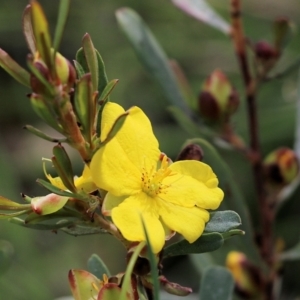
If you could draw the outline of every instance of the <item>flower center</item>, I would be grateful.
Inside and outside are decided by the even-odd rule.
[[[156,171],[153,165],[150,170],[151,171],[147,171],[146,168],[143,168],[142,173],[141,179],[142,181],[142,190],[147,194],[152,197],[154,197],[161,193],[166,193],[166,189],[170,186],[162,183],[163,179],[170,175],[172,171],[168,168],[168,158],[165,154],[162,159],[161,165],[159,169]]]

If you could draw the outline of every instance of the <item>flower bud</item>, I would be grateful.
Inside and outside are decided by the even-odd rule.
[[[33,66],[43,79],[44,78],[48,83],[51,79],[51,75],[48,68],[44,62],[40,59],[33,59]],[[45,85],[35,74],[31,73],[30,76],[30,85],[34,93],[39,94],[45,94],[47,91],[47,89]],[[27,59],[32,60],[32,56]]]
[[[299,162],[297,157],[294,151],[286,147],[282,147],[272,152],[265,158],[264,163],[264,167],[265,175],[269,183],[276,186],[284,186],[290,183],[298,176],[299,170]]]
[[[189,144],[182,149],[177,158],[177,161],[184,160],[195,160],[202,161],[204,156],[203,150],[202,149],[199,145],[195,144]]]
[[[231,272],[235,282],[235,288],[237,293],[245,298],[245,299],[254,297],[258,295],[261,289],[263,283],[262,281],[262,277],[260,273],[258,268],[251,263],[243,253],[235,251],[232,251],[228,253],[226,260],[226,266]]]
[[[254,45],[254,49],[256,57],[263,62],[266,62],[271,60],[277,58],[278,54],[278,53],[274,47],[272,45],[265,41],[259,41]]]
[[[40,197],[36,197],[32,199],[31,204],[33,211],[37,214],[41,215],[45,215],[53,213],[57,211],[63,207],[67,202],[69,198],[69,197],[60,196],[53,193],[52,193],[45,196]]]
[[[232,114],[236,111],[239,105],[239,99],[237,93],[233,88],[224,73],[219,70],[215,70],[206,80],[204,83],[202,92],[200,93],[198,102],[201,115],[205,118],[211,121],[223,121],[227,119]]]
[[[62,84],[66,84],[70,87],[72,87],[75,82],[76,78],[76,72],[69,60],[68,60],[63,56],[60,53],[56,52],[55,61],[56,72],[57,76],[60,80]]]

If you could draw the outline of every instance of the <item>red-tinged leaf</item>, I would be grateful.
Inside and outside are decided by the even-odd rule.
[[[33,198],[31,204],[33,211],[37,214],[41,215],[45,215],[53,213],[61,209],[67,202],[69,198],[69,197],[60,196],[52,193],[45,196]]]
[[[8,55],[5,51],[0,48],[0,66],[16,80],[22,84],[28,87],[30,87],[30,74]]]
[[[23,27],[23,33],[24,33],[27,44],[32,54],[35,54],[36,52],[36,43],[35,38],[33,32],[32,24],[31,19],[31,5],[27,5],[23,13],[22,23]]]
[[[90,273],[84,270],[75,270],[73,269],[69,271],[69,275],[68,275],[70,287],[75,300],[93,300],[97,299],[99,291],[103,284],[102,283],[97,277]],[[119,298],[114,298],[117,299]]]

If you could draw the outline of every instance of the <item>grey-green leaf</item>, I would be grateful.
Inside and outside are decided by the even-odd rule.
[[[217,29],[218,29],[225,34],[228,35],[230,34],[230,25],[218,14],[207,4],[205,0],[172,0],[173,4],[179,8],[187,14]]]
[[[193,243],[191,245],[188,241],[184,240],[181,241],[173,244],[165,248],[164,253],[164,258],[169,257],[181,255],[184,255],[192,253],[201,253],[210,252],[215,250],[219,248],[223,245],[224,240],[221,234],[216,232],[214,233],[208,233],[204,234],[197,240]]]
[[[103,276],[104,274],[110,277],[110,273],[106,265],[102,260],[97,254],[92,254],[87,263],[88,269],[88,271],[95,275],[97,277],[101,280],[103,279]]]
[[[200,292],[200,300],[231,300],[233,295],[234,283],[231,273],[223,267],[218,266],[214,266],[208,268],[205,270],[201,279]]]
[[[116,11],[116,15],[118,23],[132,45],[137,55],[144,66],[159,83],[163,89],[170,103],[177,106],[186,111],[188,110],[185,104],[185,101],[179,87],[175,76],[169,63],[167,56],[149,29],[137,13],[131,9],[127,8],[122,8]]]
[[[204,231],[207,232],[219,232],[221,233],[226,232],[232,229],[234,229],[241,225],[241,219],[237,213],[233,211],[228,210],[226,211],[220,211],[211,213],[209,222],[207,223]]]

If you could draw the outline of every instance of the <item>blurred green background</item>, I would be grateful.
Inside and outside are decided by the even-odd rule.
[[[175,158],[185,140],[192,137],[182,130],[174,121],[166,109],[169,105],[159,85],[153,81],[138,61],[130,45],[118,27],[114,14],[115,10],[123,6],[131,7],[141,15],[165,50],[169,57],[177,60],[185,72],[195,94],[199,93],[203,81],[214,69],[219,68],[225,72],[238,90],[242,92],[242,83],[230,40],[221,33],[189,17],[172,5],[170,1],[152,0],[93,0],[85,1],[73,0],[71,9],[60,52],[70,60],[74,59],[76,51],[80,46],[82,37],[87,31],[91,36],[95,46],[103,57],[109,79],[118,78],[120,81],[112,95],[112,100],[127,107],[138,105],[144,109],[153,123],[155,132],[160,142],[162,151]],[[0,222],[0,240],[9,241],[14,249],[12,264],[5,270],[0,265],[0,300],[5,299],[14,300],[31,299],[48,300],[70,294],[67,279],[68,270],[72,268],[86,268],[86,261],[92,253],[96,253],[102,257],[113,273],[124,271],[125,257],[119,244],[109,236],[100,235],[81,237],[74,237],[59,233],[37,231],[20,228],[5,221]],[[51,157],[52,145],[22,130],[22,126],[29,124],[50,132],[33,112],[26,95],[29,91],[12,80],[4,71],[0,71],[0,194],[17,201],[21,201],[20,191],[32,197],[46,193],[34,181],[43,177],[41,157]],[[295,120],[295,107],[297,91],[297,72],[292,72],[288,77],[266,84],[261,90],[258,97],[260,122],[264,154],[281,145],[293,147]],[[300,7],[299,0],[251,0],[243,4],[246,32],[251,40],[256,41],[263,39],[271,41],[272,37],[271,22],[278,16],[285,16],[291,19],[297,28],[299,24]],[[28,1],[12,0],[0,2],[0,46],[24,67],[28,51],[21,29],[21,15]],[[185,258],[178,258],[167,264],[166,268],[171,280],[178,279],[179,283],[196,287],[199,281],[198,275]],[[238,181],[243,186],[247,196],[251,200],[251,180],[246,176],[243,164],[232,160],[232,155],[225,154],[225,158],[231,165]],[[300,45],[300,38],[297,32],[286,50],[277,69],[283,69],[298,56]],[[234,125],[238,133],[247,141],[246,120],[244,98],[234,121]],[[58,1],[41,1],[54,30]],[[229,15],[229,1],[209,1],[226,20]],[[79,174],[82,166],[74,160],[74,166]],[[177,272],[185,268],[185,278],[180,278]],[[292,236],[300,235],[299,228],[294,228]],[[299,212],[295,211],[293,218],[299,218]],[[292,244],[293,238],[285,242]],[[283,223],[290,221],[283,218]]]

